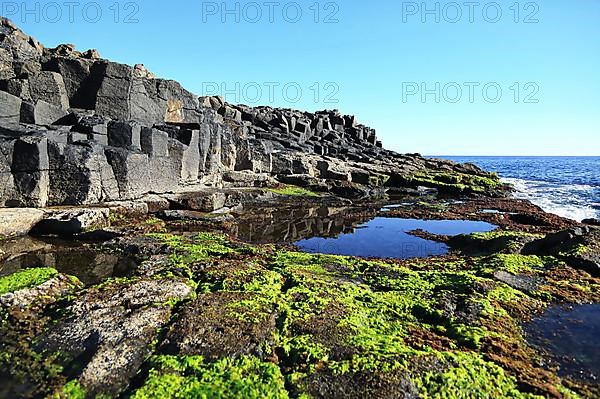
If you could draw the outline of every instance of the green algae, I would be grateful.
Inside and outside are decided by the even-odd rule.
[[[469,235],[475,239],[486,240],[491,240],[501,238],[517,239],[524,238],[536,239],[543,238],[545,235],[525,232],[514,231],[508,230],[497,230],[489,232],[483,232],[473,233]]]
[[[288,185],[289,186],[284,186],[276,188],[270,188],[269,191],[276,194],[284,196],[297,197],[319,197],[319,194],[309,190],[301,187]]]
[[[59,393],[53,394],[53,399],[83,399],[87,398],[87,392],[81,385],[78,380],[72,380],[65,384]]]
[[[498,176],[490,173],[490,177],[479,176],[454,172],[449,172],[429,171],[426,173],[417,173],[410,177],[409,182],[415,185],[419,185],[433,187],[437,188],[443,191],[454,193],[470,193],[483,194],[492,191],[503,190],[505,186],[500,180]]]
[[[202,356],[183,357],[171,356],[156,356],[151,359],[151,366],[150,375],[143,387],[133,395],[133,399],[166,398],[228,398],[251,399],[285,399],[289,397],[284,384],[284,378],[276,364],[262,361],[255,357],[245,356],[235,359],[225,358],[212,363],[204,361]]]
[[[528,393],[524,393],[519,390],[516,379],[507,375],[502,368],[491,362],[485,361],[480,355],[473,353],[454,353],[441,353],[443,359],[451,365],[443,372],[429,372],[422,375],[415,376],[414,380],[422,399],[496,398],[535,399],[541,399],[544,397]]]
[[[32,269],[25,269],[4,277],[0,277],[0,295],[2,295],[20,290],[37,286],[45,282],[58,275],[58,271],[52,268],[36,268]]]
[[[550,264],[558,262],[556,260],[550,257],[544,257],[513,254],[498,254],[484,259],[481,263],[484,268],[488,270],[499,271],[497,270],[505,271],[512,274],[537,274]]]
[[[506,365],[511,354],[504,353],[495,361],[494,345],[522,350],[525,344],[516,320],[510,317],[515,308],[533,308],[540,305],[540,300],[494,279],[494,272],[503,271],[513,274],[539,274],[558,261],[553,258],[504,254],[475,258],[414,260],[396,264],[342,256],[311,254],[288,251],[275,251],[273,247],[259,247],[233,242],[223,235],[203,233],[192,237],[157,234],[151,235],[172,247],[172,264],[189,270],[190,275],[198,284],[198,293],[239,293],[235,300],[225,305],[223,322],[236,320],[264,326],[277,315],[276,329],[271,337],[260,343],[262,355],[275,357],[277,365],[266,358],[236,356],[209,362],[201,357],[154,357],[150,364],[149,376],[134,397],[223,397],[227,391],[230,397],[287,397],[288,393],[295,397],[311,398],[311,392],[317,392],[322,381],[317,375],[340,381],[361,373],[381,377],[407,374],[423,398],[462,398],[474,392],[481,397],[516,398],[535,398],[520,388],[522,376]],[[426,362],[433,357],[447,365],[442,372],[431,366],[411,374],[415,362]],[[557,389],[568,392],[555,377],[549,383]],[[543,387],[548,377],[543,375],[540,382],[529,382],[535,387]],[[203,265],[200,269],[193,269],[198,262]]]

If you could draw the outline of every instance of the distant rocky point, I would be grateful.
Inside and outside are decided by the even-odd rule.
[[[157,78],[142,65],[130,66],[103,60],[95,49],[81,53],[68,44],[49,49],[24,33],[9,20],[2,18],[0,26],[0,207],[42,207],[62,205],[85,205],[144,198],[148,194],[176,193],[205,187],[226,188],[273,186],[281,183],[297,185],[342,196],[358,197],[389,192],[404,192],[426,187],[454,194],[504,195],[507,189],[496,176],[485,172],[474,166],[424,158],[417,154],[403,155],[383,149],[374,129],[359,124],[354,116],[342,115],[338,111],[304,112],[294,110],[229,104],[219,97],[197,97],[174,81]]]

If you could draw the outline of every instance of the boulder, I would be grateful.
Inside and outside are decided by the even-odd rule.
[[[0,80],[8,80],[16,77],[13,67],[13,58],[11,53],[6,49],[0,47]]]
[[[25,34],[13,23],[9,20],[3,17],[0,17],[0,48],[3,48],[11,52],[13,57],[18,60],[22,60],[40,57],[43,52],[43,46],[35,39]]]
[[[17,78],[23,79],[27,79],[38,74],[42,72],[42,66],[39,61],[32,59],[28,59],[30,60],[16,61],[13,64],[14,72]]]
[[[9,208],[7,209],[0,209],[0,237],[27,235],[36,224],[44,218],[45,212],[39,209],[23,208]]]
[[[572,267],[585,271],[595,277],[600,277],[600,230],[589,226],[573,228],[556,233],[547,235],[545,238],[534,241],[528,244],[523,248],[522,253],[528,255],[551,255],[563,260]]]
[[[130,95],[133,77],[133,68],[126,65],[109,62],[102,62],[95,65],[97,75],[99,75],[100,83],[95,97],[96,101],[94,109],[99,114],[117,120],[130,120],[131,116]]]
[[[92,230],[100,229],[109,225],[108,218],[110,210],[106,208],[91,208],[87,209],[73,209],[66,211],[55,212],[45,217],[36,224],[29,233],[34,236],[63,236],[67,237],[83,233]]]
[[[196,192],[187,193],[165,196],[171,203],[171,208],[205,212],[211,212],[223,208],[225,205],[227,197],[225,193],[217,191],[200,191]]]
[[[50,166],[48,154],[48,142],[47,138],[36,136],[26,136],[18,139],[14,145],[11,168],[15,185],[15,191],[18,197],[18,206],[43,207],[48,204],[49,188],[49,170]]]
[[[183,144],[183,146],[171,146],[169,149],[169,154],[171,154],[177,159],[181,165],[180,176],[180,181],[185,184],[193,183],[198,181],[200,166],[200,150],[199,146],[200,140],[200,131],[196,130],[185,129],[176,132],[176,138],[179,143]]]
[[[17,97],[24,101],[32,101],[29,86],[29,81],[26,79],[13,79],[9,80],[0,81],[0,91],[4,91]]]
[[[123,282],[113,282],[101,288],[93,288],[86,291],[72,302],[62,318],[40,337],[36,345],[37,351],[60,352],[65,369],[77,370],[76,379],[91,397],[103,396],[116,397],[125,390],[142,365],[144,361],[152,352],[153,341],[158,339],[160,330],[167,324],[171,315],[171,303],[182,300],[194,292],[184,281],[174,278],[163,279],[151,278],[145,278]]]
[[[81,58],[61,57],[53,57],[44,64],[44,70],[56,72],[62,76],[69,101],[71,107],[87,109],[93,109],[95,104],[95,94],[98,90],[100,80],[98,76],[93,74],[93,61]]]
[[[108,126],[110,122],[110,119],[95,114],[87,115],[71,114],[76,121],[73,127],[73,130],[78,132],[95,135],[101,135],[108,136]]]

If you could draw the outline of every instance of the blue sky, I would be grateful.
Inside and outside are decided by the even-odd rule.
[[[386,147],[402,152],[447,155],[600,155],[600,0],[565,0],[474,2],[472,6],[448,1],[404,2],[398,0],[364,1],[244,1],[208,2],[188,0],[121,2],[111,1],[81,1],[67,7],[63,2],[2,2],[2,13],[17,22],[24,30],[50,47],[66,41],[77,45],[78,49],[97,48],[103,57],[129,64],[142,63],[160,77],[176,79],[197,95],[221,92],[231,102],[291,107],[309,110],[337,108],[376,128]]]

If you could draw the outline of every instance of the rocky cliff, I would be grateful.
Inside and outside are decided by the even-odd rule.
[[[133,67],[101,59],[95,49],[79,53],[71,44],[48,49],[3,17],[0,28],[0,207],[36,207],[89,204],[141,198],[150,193],[171,193],[194,187],[233,187],[266,186],[281,183],[293,184],[346,196],[358,196],[394,190],[407,190],[428,187],[451,193],[501,195],[505,190],[496,177],[473,166],[423,158],[418,155],[402,155],[383,149],[374,129],[359,124],[354,116],[341,115],[338,111],[304,112],[292,110],[228,104],[220,97],[199,97],[186,90],[177,82],[157,78],[141,65]]]

